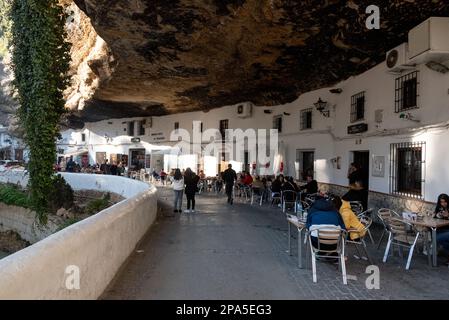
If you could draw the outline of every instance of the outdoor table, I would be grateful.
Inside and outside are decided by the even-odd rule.
[[[437,243],[436,239],[437,233],[437,229],[449,226],[449,220],[433,218],[433,217],[426,216],[421,220],[410,220],[402,218],[392,218],[401,221],[407,222],[416,226],[425,227],[431,229],[432,247],[432,263],[433,267],[437,267]]]
[[[291,225],[297,227],[298,233],[298,264],[299,268],[303,269],[302,252],[302,232],[305,227],[305,221],[300,221],[297,216],[287,215],[288,227],[288,248],[289,255],[292,255],[291,231]]]

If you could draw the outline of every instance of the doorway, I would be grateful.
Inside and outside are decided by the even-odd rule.
[[[314,164],[314,153],[316,153],[312,150],[298,150],[300,149],[296,150],[296,164],[297,178],[301,181],[306,181],[307,177],[307,175],[312,175],[315,179],[314,174],[315,169]]]
[[[360,167],[363,186],[364,190],[369,188],[369,166],[370,162],[369,155],[369,151],[353,151],[353,162]]]
[[[129,157],[130,162],[129,165],[130,170],[136,171],[145,168],[145,149],[130,149],[129,152],[130,156]]]
[[[354,163],[359,167],[360,171],[360,179],[362,183],[362,204],[365,211],[368,207],[368,201],[369,179],[369,172],[370,158],[369,151],[353,151],[352,153],[353,157],[352,158]]]
[[[96,152],[96,163],[100,165],[104,163],[107,157],[106,156],[106,152]]]

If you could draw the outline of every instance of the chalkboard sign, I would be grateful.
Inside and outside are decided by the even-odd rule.
[[[353,134],[362,133],[368,131],[368,124],[364,123],[359,124],[353,125],[348,127],[348,134]]]

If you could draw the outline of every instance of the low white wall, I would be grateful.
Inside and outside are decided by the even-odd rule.
[[[11,230],[17,232],[21,238],[31,243],[35,243],[42,240],[55,232],[59,227],[61,218],[56,216],[50,216],[46,225],[42,226],[37,223],[35,217],[36,213],[28,209],[15,206],[9,206],[3,203],[0,203],[0,232]],[[1,291],[1,284],[0,289]]]
[[[63,176],[74,189],[95,189],[101,191],[109,191],[123,195],[127,199],[106,209],[95,215],[68,227],[27,248],[0,260],[0,299],[95,299],[100,296],[139,241],[156,219],[157,209],[157,201],[156,188],[145,183],[138,181],[120,177],[63,173]],[[75,273],[67,273],[69,265],[79,267],[80,285],[79,289],[68,289],[66,283],[77,283],[70,281]]]

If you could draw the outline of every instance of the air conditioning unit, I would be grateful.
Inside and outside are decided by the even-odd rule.
[[[408,47],[407,43],[403,43],[397,47],[387,52],[386,57],[386,64],[389,72],[401,72],[405,70],[414,68],[414,66],[408,64],[409,59],[408,58]]]
[[[449,17],[431,17],[411,30],[408,35],[409,47],[409,64],[421,64],[431,62],[435,62],[440,63],[449,60]]]
[[[241,103],[236,106],[236,108],[237,116],[240,118],[246,118],[251,117],[252,113],[252,103],[250,102],[244,102],[246,103]]]
[[[153,122],[152,117],[149,117],[143,120],[143,123],[144,121],[143,126],[146,128],[152,128],[152,126]]]

